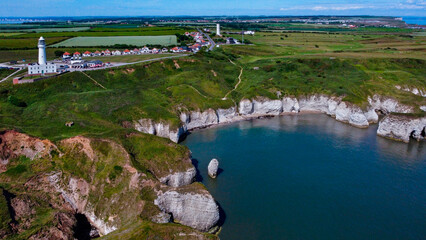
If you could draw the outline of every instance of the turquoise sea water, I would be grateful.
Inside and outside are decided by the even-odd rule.
[[[368,129],[358,129],[336,121],[326,115],[301,115],[280,117],[241,122],[192,132],[183,143],[189,147],[197,164],[203,182],[224,210],[224,221],[223,228],[219,236],[222,240],[247,239],[426,239],[426,143],[414,143],[406,144],[377,137],[375,133],[377,126],[373,126]],[[213,158],[219,159],[222,172],[214,181],[207,176],[207,164]]]

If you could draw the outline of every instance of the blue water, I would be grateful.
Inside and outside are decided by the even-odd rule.
[[[358,129],[336,121],[324,115],[299,115],[247,121],[193,132],[183,143],[189,147],[198,165],[202,181],[218,202],[225,213],[223,228],[219,236],[223,240],[246,239],[417,239],[426,239],[426,144],[415,142],[406,144],[389,140],[376,136],[376,126],[365,129]],[[219,159],[222,171],[215,181],[207,176],[207,164],[213,158]]]
[[[426,25],[426,17],[403,17],[403,21],[404,21],[408,24],[415,24],[422,25]]]

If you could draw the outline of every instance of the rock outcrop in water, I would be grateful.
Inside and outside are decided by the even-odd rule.
[[[216,178],[218,172],[219,166],[219,161],[216,159],[212,159],[209,164],[208,167],[208,175],[212,178]]]
[[[415,118],[403,116],[393,115],[386,116],[380,121],[378,131],[377,129],[377,134],[384,137],[402,141],[408,143],[411,137],[417,140],[421,140],[425,139],[426,135],[425,131],[426,127],[426,117],[420,118]]]

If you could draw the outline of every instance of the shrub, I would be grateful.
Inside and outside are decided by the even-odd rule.
[[[12,95],[11,94],[8,98],[8,102],[12,104],[13,105],[20,107],[27,107],[27,104],[23,101],[16,97]]]

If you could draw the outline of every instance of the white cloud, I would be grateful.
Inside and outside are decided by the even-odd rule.
[[[316,6],[308,5],[302,5],[291,7],[284,8],[280,8],[281,11],[306,10],[317,11],[343,11],[347,10],[370,9],[383,9],[381,10],[390,9],[408,9],[419,10],[426,9],[426,1],[422,0],[407,0],[403,3],[391,4],[334,4],[314,5]]]

